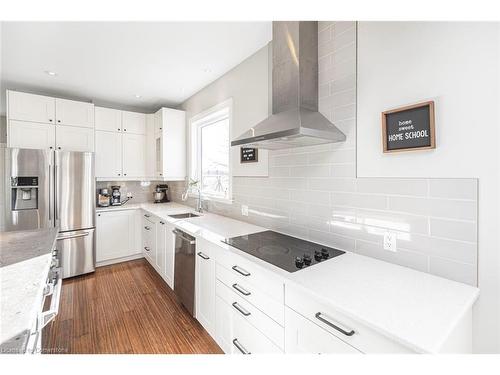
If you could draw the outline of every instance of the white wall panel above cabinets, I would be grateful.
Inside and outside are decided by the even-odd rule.
[[[94,104],[90,103],[56,98],[55,100],[56,110],[56,124],[58,125],[77,126],[89,128],[94,128]]]
[[[8,90],[7,91],[7,118],[10,120],[14,120],[35,122],[44,123],[55,123],[55,99],[50,97]]]
[[[122,111],[122,128],[123,132],[135,134],[139,134],[144,135],[146,134],[146,114],[142,113],[132,112],[126,111]]]
[[[67,151],[88,152],[94,152],[94,129],[91,128],[67,126],[56,126],[56,146],[57,150]]]
[[[122,130],[122,111],[114,109],[99,107],[95,106],[95,129],[98,130],[110,131],[119,132]]]

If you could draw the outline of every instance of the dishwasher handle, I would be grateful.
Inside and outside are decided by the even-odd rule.
[[[180,238],[185,241],[187,241],[190,245],[194,245],[196,243],[195,239],[190,239],[192,238],[185,237],[183,232],[176,229],[175,229],[171,232],[176,236]]]

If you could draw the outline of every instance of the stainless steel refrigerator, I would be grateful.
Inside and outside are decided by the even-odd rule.
[[[4,226],[7,231],[55,227],[60,228],[56,246],[64,278],[70,277],[95,271],[95,191],[94,154],[89,152],[70,152],[45,150],[6,148],[5,155],[4,179],[5,184]]]

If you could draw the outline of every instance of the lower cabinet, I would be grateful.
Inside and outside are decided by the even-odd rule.
[[[152,266],[156,268],[156,249],[157,245],[156,238],[156,223],[150,217],[150,215],[145,214],[142,220],[142,235],[143,249],[142,249],[146,259],[149,261]]]
[[[210,335],[214,336],[215,328],[215,264],[214,255],[211,249],[212,245],[202,238],[198,238],[196,246],[195,281],[195,293],[196,318],[207,331]]]
[[[285,349],[286,353],[312,353],[316,354],[329,353],[359,353],[361,352],[339,339],[327,331],[313,323],[299,314],[287,307],[285,309]]]
[[[113,260],[130,257],[141,253],[141,249],[137,248],[136,233],[136,216],[137,212],[134,210],[121,210],[119,211],[106,211],[97,213],[96,228],[96,263],[102,263],[104,262],[109,263]]]
[[[157,218],[156,227],[156,256],[155,267],[169,287],[173,289],[174,271],[174,250],[175,242],[173,231],[174,227],[170,224],[163,220]]]

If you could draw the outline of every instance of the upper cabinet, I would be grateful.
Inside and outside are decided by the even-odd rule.
[[[98,130],[106,131],[121,132],[122,128],[122,111],[114,109],[99,107],[95,106],[95,129]]]
[[[94,152],[94,104],[62,99],[7,90],[7,141],[8,147],[16,148],[51,149],[70,151],[81,151]]]
[[[126,111],[122,111],[122,126],[123,132],[135,134],[146,135],[146,114]]]
[[[166,108],[162,108],[154,114],[154,129],[155,133],[154,138],[155,162],[155,176],[169,181],[184,180],[186,176],[186,134],[185,111]]]
[[[45,123],[55,123],[55,99],[50,97],[7,90],[7,114],[9,119],[13,120],[34,122]]]
[[[55,100],[56,110],[56,125],[61,125],[76,126],[90,128],[94,128],[94,105],[91,103],[56,98]]]

